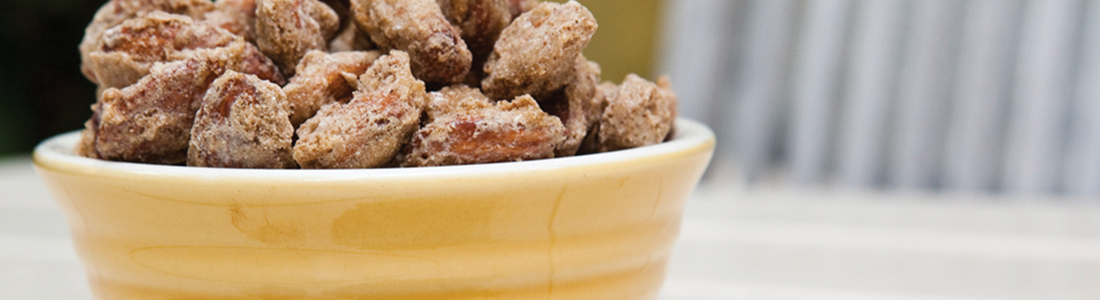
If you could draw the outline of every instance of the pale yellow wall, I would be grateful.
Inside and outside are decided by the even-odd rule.
[[[629,73],[635,73],[653,80],[654,59],[661,4],[661,0],[577,0],[591,11],[597,20],[599,27],[589,46],[584,53],[590,60],[600,63],[603,72],[601,78],[619,83]]]

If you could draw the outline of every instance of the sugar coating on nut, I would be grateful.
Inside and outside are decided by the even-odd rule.
[[[376,49],[375,45],[371,42],[368,34],[360,29],[355,23],[354,19],[349,18],[345,23],[342,30],[338,33],[336,37],[329,41],[328,48],[328,52],[361,51]]]
[[[215,10],[208,12],[204,15],[205,20],[203,22],[222,28],[232,33],[245,38],[246,41],[255,42],[256,34],[254,25],[256,17],[255,13],[256,9],[256,5],[255,0],[218,0],[214,2]]]
[[[492,101],[485,96],[479,89],[463,85],[455,85],[442,88],[439,92],[433,92],[428,94],[428,103],[425,109],[425,116],[424,123],[431,123],[437,118],[449,113],[456,111],[466,111],[483,109],[492,107]]]
[[[299,139],[294,147],[294,158],[302,168],[370,168],[384,166],[392,160],[418,127],[421,113],[427,101],[423,82],[413,77],[410,68],[408,55],[401,51],[392,51],[389,55],[381,56],[359,79],[358,88],[351,101],[346,104],[336,102],[322,106],[315,116],[303,123],[297,132]]]
[[[110,160],[165,164],[179,164],[185,162],[191,128],[195,114],[210,83],[227,70],[243,72],[250,67],[250,62],[245,59],[245,43],[242,41],[227,47],[195,50],[187,59],[165,63],[157,63],[150,69],[150,73],[134,84],[121,89],[111,88],[104,90],[98,103],[99,113],[92,118],[98,123],[93,134],[83,135],[96,139],[92,144],[97,157]]]
[[[201,20],[204,14],[214,9],[214,5],[209,0],[110,0],[98,9],[93,18],[85,30],[85,34],[78,48],[82,59],[81,70],[86,77],[93,82],[99,83],[91,67],[88,55],[93,51],[99,48],[100,38],[104,31],[119,24],[128,19],[143,15],[157,10],[165,12],[184,15]]]
[[[77,144],[74,150],[76,154],[84,157],[101,159],[101,158],[96,151],[95,147],[96,135],[99,125],[101,103],[97,98],[97,102],[90,107],[93,113],[89,120],[84,123],[84,128],[81,132],[80,136],[80,140]]]
[[[631,73],[621,84],[600,83],[600,67],[581,55],[598,26],[591,13],[576,1],[560,4],[526,0],[218,0],[213,4],[204,0],[111,0],[98,11],[81,45],[82,72],[98,85],[97,99],[75,151],[82,156],[113,160],[215,167],[268,168],[358,168],[468,164],[529,160],[617,150],[659,143],[671,135],[677,99],[666,76],[651,83]],[[448,86],[437,92],[425,93],[425,81],[435,87]],[[391,54],[365,50],[377,47]]]
[[[372,41],[381,48],[402,50],[409,54],[412,72],[417,78],[426,82],[448,84],[462,81],[469,71],[472,61],[472,56],[458,29],[452,26],[444,16],[438,4],[433,0],[351,0],[352,8],[359,27],[368,33]]]
[[[176,60],[186,56],[190,50],[198,48],[211,48],[224,46],[235,40],[236,36],[224,29],[203,23],[194,23],[190,17],[156,11],[141,17],[128,20],[103,32],[100,47],[89,54],[92,70],[100,85],[106,87],[124,87],[137,81],[147,73],[152,63]]]
[[[598,138],[599,142],[598,151],[603,152],[637,147],[661,143],[669,133],[676,115],[675,106],[678,100],[672,91],[667,79],[659,80],[665,83],[661,86],[647,81],[633,74],[629,74],[612,97],[607,98],[608,103],[603,113],[599,126]]]
[[[670,76],[662,75],[655,82],[658,88],[658,91],[667,106],[669,111],[671,111],[672,117],[674,119],[679,115],[678,104],[678,97],[672,87]],[[674,122],[669,126],[674,126]],[[674,132],[675,128],[670,129]]]
[[[544,99],[538,99],[541,107],[548,113],[559,118],[565,127],[565,139],[555,151],[555,157],[571,156],[576,154],[583,140],[588,133],[591,126],[598,120],[598,116],[591,117],[593,109],[592,100],[595,95],[600,78],[600,69],[598,64],[589,61],[581,55],[576,58],[574,69],[574,77],[573,81]]]
[[[325,4],[315,0],[256,0],[256,43],[260,50],[274,61],[287,76],[293,75],[298,61],[310,50],[326,51],[328,40],[336,34],[340,24],[336,12]]]
[[[591,100],[586,114],[589,121],[589,126],[588,133],[583,140],[576,154],[589,154],[599,152],[599,139],[598,141],[599,126],[603,112],[607,106],[609,98],[616,98],[619,86],[611,82],[602,82],[596,88],[596,92]]]
[[[241,47],[240,65],[245,67],[244,72],[255,75],[278,84],[285,84],[285,80],[275,65],[252,44],[223,29],[204,22],[196,22],[186,16],[156,11],[137,18],[130,19],[102,33],[98,49],[88,54],[88,66],[99,80],[100,88],[121,88],[134,83],[147,74],[153,63],[186,59],[193,50],[223,47],[236,45]]]
[[[356,77],[365,72],[380,55],[378,51],[358,51],[340,52],[328,54],[318,51],[310,51],[302,59],[297,67],[296,75],[291,80],[283,89],[286,94],[290,107],[290,117],[291,123],[297,126],[304,122],[315,114],[323,105],[335,102],[348,102],[352,96],[352,92],[356,90],[357,82],[348,82],[347,77]]]
[[[487,55],[492,49],[500,33],[512,21],[512,14],[507,0],[437,0],[443,14],[449,21],[460,29],[462,38],[466,43],[473,55],[479,57]]]
[[[533,160],[554,157],[554,150],[565,138],[564,127],[559,119],[542,111],[535,100],[526,94],[513,100],[493,103],[476,89],[463,86],[451,86],[431,95],[432,100],[428,107],[429,122],[414,135],[412,140],[403,152],[400,159],[402,166],[409,167],[469,164]]]
[[[533,9],[539,5],[540,1],[538,0],[507,0],[508,4],[509,10],[513,19],[524,13]]]
[[[292,156],[292,144],[293,128],[288,119],[286,96],[277,85],[250,75],[239,73],[229,70],[212,82],[203,99],[202,105],[196,114],[189,144],[187,166],[235,168],[294,168],[296,164]]]
[[[515,19],[501,34],[488,60],[483,68],[488,76],[482,82],[481,88],[491,99],[509,99],[519,95],[528,94],[540,98],[570,82],[573,76],[573,68],[576,58],[587,45],[597,28],[596,20],[588,10],[573,0],[565,4],[544,3]]]

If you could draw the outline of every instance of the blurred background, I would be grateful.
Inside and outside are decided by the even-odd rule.
[[[938,190],[1094,196],[1100,194],[1100,2],[1075,0],[1016,1],[900,0],[719,1],[689,0],[669,2],[658,70],[672,74],[682,99],[683,115],[706,122],[719,134],[720,148],[711,176],[751,183],[774,180],[804,185],[827,185],[918,190]]]
[[[80,56],[76,49],[94,12],[105,1],[99,0],[8,0],[0,12],[0,89],[0,157],[29,153],[33,146],[45,138],[58,133],[82,128],[83,122],[91,115],[89,105],[95,102],[95,86],[82,75],[79,70]]]

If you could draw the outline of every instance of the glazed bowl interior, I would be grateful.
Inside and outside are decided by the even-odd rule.
[[[669,252],[678,232],[684,201],[698,182],[714,150],[714,133],[697,122],[679,119],[672,140],[656,145],[607,153],[522,162],[423,168],[347,170],[270,170],[203,168],[103,161],[76,156],[71,151],[80,138],[76,131],[46,140],[35,149],[35,167],[67,217],[75,244],[96,299],[655,299],[664,277]]]

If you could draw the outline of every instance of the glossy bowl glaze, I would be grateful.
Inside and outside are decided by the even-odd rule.
[[[678,233],[684,201],[697,184],[713,152],[714,134],[702,124],[680,119],[673,140],[657,145],[609,153],[524,162],[429,168],[348,170],[255,170],[183,167],[113,162],[83,158],[71,153],[79,133],[69,133],[46,140],[35,149],[35,166],[67,217],[76,248],[97,299],[185,300],[194,299],[655,299],[664,278],[669,252]]]

